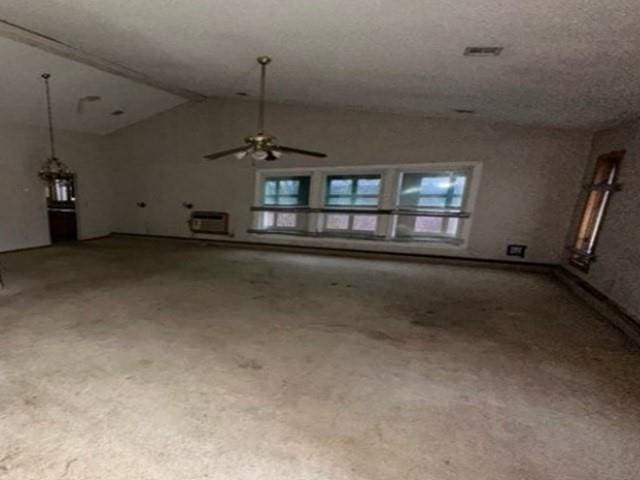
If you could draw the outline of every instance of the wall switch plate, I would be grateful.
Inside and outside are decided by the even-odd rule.
[[[525,245],[513,244],[511,244],[507,246],[507,250],[506,254],[509,256],[517,256],[523,258],[525,257],[527,246]]]

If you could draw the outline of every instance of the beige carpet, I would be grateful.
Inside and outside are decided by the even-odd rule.
[[[8,288],[0,293],[0,480],[98,479],[113,480],[257,480],[401,480],[637,480],[640,469],[640,355],[623,337],[559,284],[544,275],[484,269],[217,248],[181,242],[118,238],[1,256]]]

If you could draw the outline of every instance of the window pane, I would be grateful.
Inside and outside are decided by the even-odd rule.
[[[296,196],[279,196],[278,199],[278,205],[298,205],[299,201],[298,197]]]
[[[333,179],[329,178],[328,195],[343,195],[345,194],[350,195],[352,192],[352,187],[353,181],[350,179]]]
[[[374,179],[358,179],[357,181],[356,194],[361,195],[378,195],[380,188],[380,178]]]
[[[617,161],[605,160],[601,158],[597,161],[593,178],[593,184],[607,183],[612,184],[615,177],[615,173],[617,168]]]
[[[276,193],[276,181],[275,181],[270,180],[265,182],[265,186],[264,191],[265,196],[274,196]]]
[[[353,220],[353,230],[363,231],[367,231],[372,232],[376,230],[377,224],[377,217],[374,215],[354,215]]]
[[[422,177],[420,185],[420,194],[426,194],[445,195],[451,185],[449,179],[449,175],[443,176],[428,176]]]
[[[308,201],[310,177],[306,176],[298,177],[275,177],[265,180],[264,185],[264,194],[263,203],[266,205],[308,205]]]
[[[466,177],[462,176],[456,176],[453,182],[453,193],[456,195],[460,195],[460,196],[464,193],[464,189],[466,184]]]
[[[380,176],[354,176],[343,177],[343,176],[327,177],[327,195],[326,204],[334,206],[374,206],[378,205],[378,198],[380,190],[381,180]]]
[[[281,227],[292,228],[296,226],[296,213],[278,213],[276,217],[276,226]]]
[[[327,229],[338,230],[345,230],[349,228],[349,215],[339,214],[327,214],[326,227]]]
[[[440,208],[459,208],[463,205],[464,201],[465,188],[467,180],[465,173],[442,172],[429,174],[423,173],[415,173],[403,174],[400,197],[400,206],[409,207]]]
[[[327,203],[328,205],[337,206],[347,206],[352,205],[352,198],[349,196],[345,197],[329,197]]]
[[[587,270],[593,258],[583,255],[593,255],[607,205],[612,192],[608,190],[592,189],[586,198],[583,208],[577,233],[574,242],[574,248],[585,253],[572,256],[571,262]],[[624,151],[601,155],[597,160],[592,180],[594,186],[605,184],[611,185],[615,184],[616,174],[620,163],[624,155]]]
[[[290,180],[280,180],[279,189],[278,195],[298,195],[300,184],[299,180],[288,179]]]
[[[273,227],[274,223],[274,213],[272,212],[264,212],[262,216],[262,227],[265,228],[269,228]]]
[[[457,236],[459,223],[461,221],[457,218],[449,218],[447,227],[446,232],[448,235],[453,236]]]
[[[460,196],[450,196],[449,201],[446,206],[451,207],[458,208],[462,206],[462,197]]]
[[[582,217],[574,247],[585,252],[591,253],[593,242],[604,203],[608,196],[603,190],[594,190],[589,193],[583,212]]]
[[[419,216],[421,217],[416,217],[414,231],[417,233],[425,234],[432,233],[442,233],[443,225],[443,218],[437,217],[429,217]]]
[[[358,206],[377,206],[378,204],[378,198],[376,197],[356,197],[355,200],[354,204]]]
[[[440,208],[444,208],[446,205],[446,198],[442,197],[420,197],[419,201],[417,206],[423,207]]]

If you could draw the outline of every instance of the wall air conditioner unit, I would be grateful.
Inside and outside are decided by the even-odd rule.
[[[200,211],[193,211],[188,222],[190,229],[193,233],[220,234],[228,234],[228,213],[224,212]]]

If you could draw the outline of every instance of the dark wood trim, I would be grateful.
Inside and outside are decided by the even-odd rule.
[[[19,248],[15,249],[0,251],[0,255],[20,252],[34,250],[48,248],[52,246],[52,244],[43,244],[45,245],[40,245],[36,246]]]
[[[59,245],[55,245],[51,243],[37,246],[20,248],[16,249],[6,250],[0,252],[0,255],[7,254],[40,249],[48,248]],[[110,235],[104,235],[100,236],[92,237],[75,241],[77,242],[87,242],[105,239],[110,237]],[[75,243],[74,241],[69,243]]]
[[[611,194],[621,189],[620,186],[616,181],[620,174],[620,166],[626,153],[626,149],[620,150],[612,151],[598,156],[593,166],[592,178],[595,180],[598,174],[598,164],[602,161],[607,161],[615,164],[615,169],[612,184],[605,184],[611,187],[616,187],[608,190],[608,195],[601,200],[604,202],[602,210],[599,214],[599,223],[592,233],[594,241],[589,252],[575,248],[568,262],[572,267],[588,273],[591,263],[597,259],[595,254],[597,247],[599,238],[606,220],[608,210],[612,199]],[[579,239],[578,237],[587,212],[589,197],[591,190],[588,190],[582,200],[582,206],[576,231],[573,235],[573,245],[575,246]],[[572,257],[579,254],[582,257],[578,262]]]
[[[105,235],[87,238],[77,240],[80,242],[90,242],[105,239],[110,237],[111,235],[109,234],[107,235]]]
[[[363,258],[398,260],[410,260],[428,263],[436,263],[465,266],[477,266],[489,268],[502,268],[551,274],[558,265],[547,263],[529,262],[456,256],[394,252],[390,252],[370,250],[284,244],[264,242],[256,242],[188,237],[140,234],[121,232],[113,232],[112,236],[126,236],[142,238],[152,238],[187,241],[199,243],[203,242],[238,248],[260,249],[300,253],[312,253],[321,255]]]
[[[591,301],[596,302],[610,314],[605,314],[601,309],[597,309],[609,320],[611,324],[624,333],[633,341],[640,345],[640,319],[634,316],[623,307],[585,280],[568,269],[564,266],[557,266],[555,270],[556,277],[570,288],[574,287],[579,291],[589,296]]]

